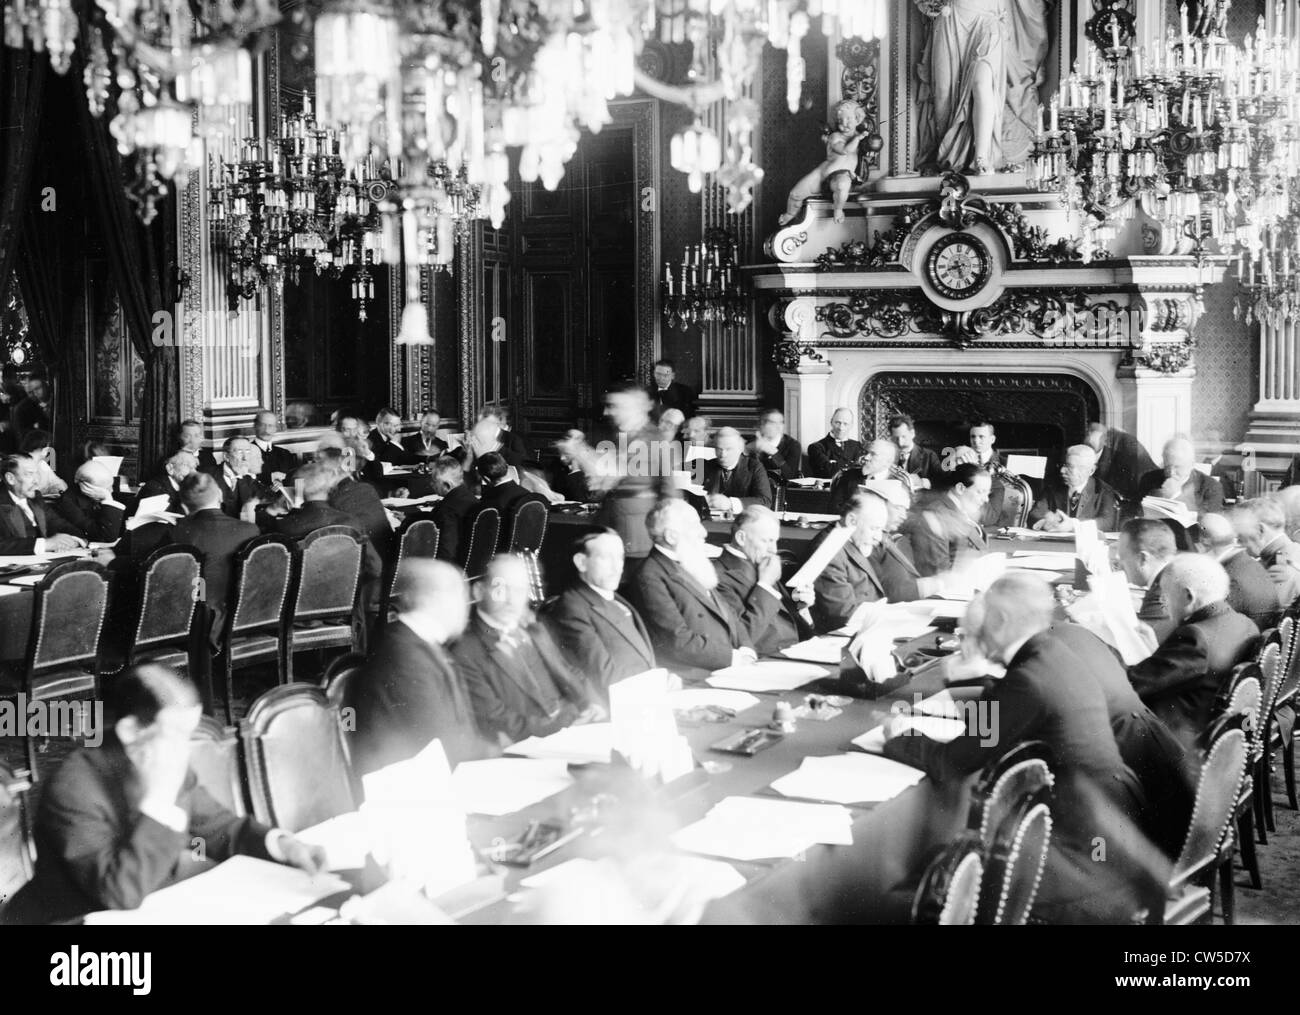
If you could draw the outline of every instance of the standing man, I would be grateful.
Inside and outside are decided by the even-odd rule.
[[[865,453],[861,443],[849,437],[853,424],[853,414],[848,408],[838,408],[832,414],[829,434],[808,446],[809,475],[818,478],[830,479],[835,477],[840,471],[858,461]]]
[[[785,419],[781,410],[769,409],[759,419],[758,431],[747,449],[750,454],[755,456],[768,474],[773,486],[782,485],[801,475],[802,451],[800,444],[785,432]]]
[[[913,491],[931,489],[942,473],[939,457],[932,451],[917,444],[915,438],[915,425],[913,419],[904,413],[890,417],[888,424],[889,432],[898,449],[898,464],[909,477],[909,485]]]
[[[51,408],[49,387],[44,377],[34,377],[27,382],[27,395],[11,409],[11,424],[19,443],[25,434],[32,430],[52,431],[50,412]]]
[[[681,411],[684,417],[689,419],[695,412],[695,398],[692,390],[676,380],[674,361],[667,359],[659,359],[653,366],[653,382],[647,389],[651,404],[651,418],[656,421],[663,411],[670,408],[675,408]]]
[[[275,445],[273,439],[278,431],[278,422],[274,413],[265,409],[259,409],[254,418],[254,437],[251,443],[261,451],[263,466],[257,478],[264,486],[269,487],[276,481],[282,482],[297,464],[295,455],[287,449]]]
[[[1084,440],[1098,455],[1096,474],[1100,480],[1110,486],[1122,498],[1128,501],[1140,500],[1139,489],[1143,476],[1156,469],[1156,465],[1147,451],[1139,441],[1131,435],[1120,430],[1108,427],[1099,422],[1089,423]]]

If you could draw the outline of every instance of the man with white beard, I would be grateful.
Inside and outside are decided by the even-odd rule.
[[[738,617],[715,590],[719,580],[706,550],[706,532],[695,510],[680,499],[660,500],[645,518],[653,548],[632,583],[629,596],[646,625],[659,663],[678,669],[713,670],[754,661],[757,656]]]

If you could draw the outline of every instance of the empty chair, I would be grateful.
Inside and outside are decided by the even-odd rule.
[[[346,646],[350,652],[364,649],[362,630],[356,611],[365,536],[349,526],[326,526],[311,532],[299,542],[300,554],[296,585],[287,621],[284,647],[284,680],[293,681],[293,657],[297,652]]]
[[[480,509],[474,514],[467,539],[463,539],[463,554],[460,563],[468,579],[473,580],[481,576],[486,570],[488,564],[495,554],[500,526],[500,515],[496,508],[486,507]]]
[[[402,576],[404,562],[412,558],[435,559],[440,541],[440,531],[436,523],[427,517],[411,516],[403,523],[396,536],[396,553],[391,564],[386,567],[382,585],[381,601],[378,612],[378,622],[381,626],[390,620],[392,610],[399,605],[396,590]]]
[[[236,552],[221,644],[216,669],[220,676],[227,724],[232,722],[233,673],[237,669],[275,660],[280,683],[287,683],[287,661],[282,649],[287,639],[288,604],[299,552],[297,544],[286,535],[268,534],[253,538]]]
[[[1004,487],[1004,492],[1001,517],[996,521],[999,526],[1026,527],[1034,501],[1033,491],[1027,480],[1020,476],[1003,470],[999,477]]]
[[[539,501],[525,501],[510,515],[510,535],[507,547],[510,552],[521,553],[539,553],[543,542],[548,520],[548,507]]]
[[[199,724],[191,737],[190,766],[195,773],[199,784],[215,800],[236,816],[243,817],[248,813],[239,752],[239,741],[235,730],[222,724],[212,717],[204,715],[200,719]]]
[[[201,619],[207,614],[198,610],[202,586],[202,553],[193,546],[174,544],[159,548],[148,556],[139,568],[138,604],[134,636],[126,651],[126,666],[153,663],[190,675],[199,687],[206,686],[209,654],[203,642],[208,634]]]
[[[357,808],[337,710],[331,706],[322,689],[304,683],[271,688],[252,705],[243,729],[252,811],[259,822],[296,832]]]
[[[965,836],[942,848],[925,870],[913,903],[912,922],[918,924],[957,925],[972,925],[975,921],[984,871],[982,843],[975,837]]]
[[[26,800],[31,784],[25,772],[16,772],[0,763],[0,912],[9,899],[32,878],[34,871],[34,860]]]
[[[19,667],[0,667],[0,698],[15,698],[22,693],[29,702],[82,696],[100,698],[101,648],[104,624],[109,606],[109,579],[103,567],[94,561],[77,560],[54,566],[35,588],[25,662]],[[24,736],[30,777],[34,782],[38,777],[36,747],[31,738]]]

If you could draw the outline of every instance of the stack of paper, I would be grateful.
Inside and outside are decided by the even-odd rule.
[[[1091,592],[1067,607],[1067,612],[1071,619],[1095,633],[1118,651],[1126,665],[1133,665],[1148,657],[1156,646],[1140,631],[1134,603],[1124,576],[1120,573],[1108,571],[1090,576]]]
[[[129,532],[143,525],[156,522],[171,524],[175,523],[181,516],[167,510],[170,503],[169,497],[164,494],[151,497],[146,497],[139,500],[134,516],[126,521],[125,526]]]
[[[850,640],[846,636],[824,635],[811,638],[781,650],[781,654],[790,659],[833,665],[839,664],[844,650]]]
[[[837,522],[841,519],[839,515],[819,513],[785,511],[781,515],[782,522],[788,524],[793,523],[801,519],[810,523],[828,523]]]
[[[405,498],[391,497],[382,499],[382,504],[387,507],[404,507],[429,503],[436,503],[442,499],[442,495],[433,494],[417,498]]]
[[[452,789],[465,813],[498,816],[513,813],[565,790],[574,784],[564,760],[551,759],[498,758],[459,763],[452,776]]]
[[[899,735],[920,735],[939,742],[950,742],[965,731],[965,724],[959,719],[927,715],[902,717],[901,725],[905,731]],[[875,727],[851,741],[856,746],[873,754],[883,753],[885,742],[884,725]]]
[[[1178,522],[1185,527],[1190,527],[1197,524],[1198,517],[1196,511],[1180,500],[1147,495],[1142,501],[1143,514],[1145,518],[1163,519],[1167,518]]]
[[[1045,552],[1033,553],[1025,551],[1019,551],[1013,554],[1007,565],[1010,570],[1029,570],[1055,572],[1072,572],[1074,568],[1075,554],[1070,552]]]
[[[333,871],[364,869],[369,851],[369,837],[365,822],[360,812],[349,812],[329,819],[317,825],[296,833],[299,839],[309,844],[321,846],[325,850],[327,869]]]
[[[647,777],[659,777],[666,783],[691,772],[694,767],[694,758],[687,739],[679,734],[670,698],[672,691],[680,688],[680,682],[661,667],[612,683],[609,688],[610,715],[613,748],[637,770]]]
[[[753,664],[729,667],[715,671],[706,681],[710,686],[755,692],[776,692],[796,689],[812,681],[829,675],[824,667],[808,663],[765,660]]]
[[[826,757],[806,757],[798,770],[774,781],[771,788],[784,795],[843,804],[879,802],[890,799],[921,780],[925,775],[920,770],[885,758],[862,754],[843,754]]]
[[[1074,532],[1050,532],[1019,527],[1009,527],[1008,532],[1012,538],[1030,540],[1045,540],[1072,541],[1074,537]]]
[[[530,737],[505,749],[507,754],[530,758],[561,760],[578,764],[609,763],[613,741],[613,726],[608,723],[595,723],[569,727],[547,737]]]
[[[804,803],[741,797],[728,797],[712,808],[705,818],[677,832],[673,837],[674,844],[684,851],[745,861],[794,857],[816,844],[852,845],[851,813],[841,805]]]
[[[748,692],[710,688],[687,688],[672,692],[669,696],[669,704],[676,711],[713,706],[729,709],[738,714],[758,704],[761,700]]]

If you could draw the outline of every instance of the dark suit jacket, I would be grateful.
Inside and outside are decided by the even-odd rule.
[[[775,585],[776,595],[758,585],[758,565],[726,548],[713,564],[720,580],[716,591],[739,618],[754,649],[761,655],[774,655],[782,649],[812,636],[813,626],[801,616],[797,605],[779,580]]]
[[[396,444],[383,438],[377,429],[373,429],[369,434],[367,439],[375,457],[375,461],[379,463],[387,463],[394,466],[405,466],[413,463],[415,457],[411,456],[400,442]]]
[[[501,632],[484,622],[476,609],[464,634],[453,647],[453,653],[480,729],[488,736],[502,736],[511,744],[532,736],[547,736],[571,725],[591,699],[583,678],[571,669],[544,625],[535,622],[522,628],[530,640],[541,665],[531,668],[519,654],[509,655],[499,645]],[[521,645],[514,652],[523,653]]]
[[[263,461],[263,467],[257,478],[259,482],[269,489],[272,482],[272,473],[282,473],[287,477],[296,467],[298,463],[298,458],[293,452],[272,442],[269,450],[261,450]]]
[[[703,485],[707,494],[720,494],[739,499],[744,505],[757,504],[771,508],[774,502],[772,490],[766,470],[753,456],[742,454],[731,473],[728,481],[724,482],[722,467],[716,459],[704,463]]]
[[[363,525],[361,530],[368,536],[375,549],[382,558],[387,558],[392,549],[394,533],[379,494],[373,485],[346,475],[332,491],[329,498],[330,506],[351,516]]]
[[[707,593],[681,566],[656,548],[650,552],[629,586],[629,598],[642,617],[661,665],[713,670],[731,665],[732,649],[750,645],[742,624],[720,595]]]
[[[43,790],[33,833],[38,854],[34,878],[16,895],[4,913],[6,923],[42,923],[72,920],[91,911],[137,908],[149,893],[208,867],[191,859],[195,839],[202,839],[208,860],[220,861],[239,853],[269,859],[264,843],[269,830],[251,818],[238,818],[215,801],[190,771],[175,802],[189,817],[189,827],[180,833],[139,812],[142,790],[137,772],[111,730],[99,748],[79,747],[53,772]]]
[[[907,536],[900,533],[887,533],[870,555],[870,563],[879,577],[886,597],[890,602],[910,602],[921,598],[917,582],[921,576],[914,562],[910,541]]]
[[[274,530],[299,541],[312,532],[328,526],[339,525],[351,527],[365,537],[365,525],[354,516],[339,510],[324,502],[309,501],[275,520]],[[361,577],[364,582],[380,577],[383,569],[378,553],[367,537],[362,542],[362,560]]]
[[[1138,611],[1138,619],[1151,627],[1159,644],[1165,640],[1175,627],[1164,598],[1159,578],[1163,572],[1163,568],[1153,579],[1144,596]]]
[[[665,409],[675,408],[681,411],[687,420],[695,414],[695,397],[692,389],[678,381],[674,381],[663,392],[653,383],[647,386],[646,390],[652,404],[652,417],[656,422]]]
[[[580,579],[561,594],[547,611],[545,617],[556,641],[574,670],[585,677],[592,688],[607,696],[609,685],[630,676],[639,674],[656,667],[655,655],[647,629],[631,603],[616,594],[615,600],[631,613],[630,621],[615,604],[606,600]]]
[[[913,510],[899,530],[909,538],[917,571],[922,576],[931,576],[950,570],[958,553],[972,551],[982,554],[988,552],[988,545],[982,527],[965,515],[946,494],[932,500],[923,508]]]
[[[425,456],[420,453],[425,450],[424,438],[421,433],[417,432],[404,437],[401,442],[402,446],[413,461],[425,461]],[[432,440],[432,449],[434,458],[447,452],[448,444],[435,436]]]
[[[1057,481],[1046,486],[1042,495],[1034,505],[1029,516],[1031,525],[1045,518],[1050,512],[1059,511],[1078,520],[1096,520],[1099,531],[1106,532],[1118,531],[1120,521],[1118,500],[1114,491],[1094,477],[1089,478],[1080,495],[1077,506],[1072,513],[1069,509],[1070,497],[1068,489],[1063,482]]]
[[[216,461],[213,451],[207,448],[201,448],[197,454],[197,466],[200,471],[206,471],[210,472],[218,468],[218,464]]]
[[[10,414],[11,426],[20,439],[32,430],[37,429],[51,432],[51,423],[47,410],[29,396],[23,398],[12,407]]]
[[[859,549],[850,538],[814,582],[816,599],[810,610],[816,629],[821,632],[836,630],[846,624],[854,611],[860,604],[881,599],[885,595],[883,583],[870,561],[870,557]],[[830,527],[814,541],[813,552],[828,535],[834,527]]]
[[[463,483],[450,491],[438,503],[431,514],[431,518],[439,527],[439,544],[437,554],[437,559],[458,563],[462,532],[468,533],[467,517],[477,509],[478,501]]]
[[[1156,468],[1156,464],[1138,440],[1126,432],[1112,428],[1107,430],[1097,462],[1096,477],[1114,489],[1119,496],[1129,500],[1140,499],[1139,488],[1143,477]]]
[[[168,538],[164,542],[193,545],[204,554],[203,572],[206,601],[216,614],[223,615],[228,598],[235,553],[260,533],[256,525],[229,517],[217,509],[205,509],[186,516],[167,528]]]
[[[1194,468],[1178,498],[1198,513],[1221,513],[1223,509],[1223,491],[1218,481]],[[1165,481],[1166,477],[1163,469],[1155,469],[1146,473],[1142,478],[1139,489],[1139,498],[1156,494]]]
[[[142,485],[139,495],[140,500],[150,497],[166,495],[169,499],[167,510],[174,513],[183,513],[183,509],[179,499],[179,489],[169,475],[165,473],[149,480]]]
[[[451,764],[494,756],[499,752],[478,727],[464,683],[444,648],[427,643],[400,619],[385,626],[365,665],[349,682],[346,703],[354,709],[356,727],[352,739],[352,761],[357,773],[365,774],[415,756],[433,740],[439,739]]]
[[[549,501],[537,494],[531,493],[520,484],[512,480],[507,480],[493,486],[483,488],[477,510],[494,506],[500,513],[500,524],[498,538],[498,549],[505,550],[509,544],[514,514],[524,504],[530,501],[539,502],[549,510]],[[471,524],[473,519],[468,519],[466,524]]]
[[[783,435],[774,454],[758,452],[754,441],[750,442],[746,449],[747,453],[758,461],[768,474],[773,483],[779,482],[783,483],[800,476],[803,453],[799,443],[788,435]]]
[[[942,476],[941,462],[938,455],[929,449],[915,443],[904,457],[900,451],[898,464],[910,475],[914,475],[928,480],[934,485]]]
[[[1225,500],[1235,501],[1238,496],[1236,481],[1236,470],[1224,464],[1221,458],[1212,463],[1210,475],[1219,482]]]
[[[1190,747],[1203,734],[1209,723],[1215,700],[1234,666],[1250,657],[1259,644],[1259,630],[1253,622],[1221,602],[1210,605],[1190,616],[1167,637],[1150,657],[1128,668],[1129,679],[1141,698],[1168,727],[1185,747]]]
[[[240,476],[233,487],[227,483],[224,466],[217,466],[208,472],[214,479],[222,493],[222,510],[231,517],[238,518],[245,504],[268,496],[268,492],[254,476]]]
[[[854,463],[863,456],[865,450],[862,444],[855,440],[847,439],[839,446],[828,433],[825,437],[809,445],[807,449],[808,465],[805,474],[818,478],[831,478],[842,469]]]
[[[62,533],[77,535],[63,517],[53,512],[47,513],[39,496],[29,499],[28,504],[35,519],[35,526],[30,524],[21,510],[11,497],[7,487],[0,485],[0,555],[29,555],[34,552],[36,539]]]
[[[51,513],[59,515],[66,524],[67,530],[90,541],[114,543],[123,532],[124,508],[96,502],[75,486],[70,486],[51,507]]]
[[[1262,632],[1272,627],[1278,622],[1279,607],[1276,587],[1263,564],[1240,548],[1221,563],[1230,577],[1230,589],[1227,602],[1234,611],[1250,618]]]

